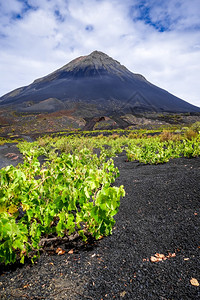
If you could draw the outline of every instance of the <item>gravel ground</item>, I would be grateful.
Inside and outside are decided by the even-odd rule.
[[[8,144],[0,145],[0,169],[7,166],[11,164],[15,166],[19,163],[22,163],[23,161],[23,156],[19,151],[19,150],[16,145],[17,144],[10,143],[6,143]]]
[[[67,252],[63,255],[44,253],[35,265],[26,264],[21,267],[17,266],[3,268],[0,272],[0,299],[75,299],[79,300],[86,299],[104,300],[109,299],[123,299],[146,300],[150,299],[169,300],[200,299],[200,287],[194,286],[190,283],[191,278],[196,278],[200,283],[200,266],[199,257],[200,243],[199,239],[200,211],[200,158],[190,159],[175,159],[166,164],[153,166],[140,164],[136,162],[126,162],[125,154],[121,154],[114,160],[120,171],[120,177],[116,180],[116,185],[124,185],[127,194],[121,201],[120,209],[116,217],[116,223],[112,235],[92,244],[82,247],[76,247],[72,245],[61,245]],[[151,262],[150,258],[157,253],[164,255],[160,262]],[[68,253],[71,248],[74,250],[72,254]]]

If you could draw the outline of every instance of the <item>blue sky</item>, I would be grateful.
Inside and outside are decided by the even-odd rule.
[[[133,72],[142,74],[151,82],[165,89],[179,97],[200,107],[200,19],[199,15],[200,7],[200,0],[72,0],[0,0],[0,96],[18,87],[27,85],[37,78],[41,77],[63,66],[76,57],[88,54],[95,50],[102,51],[119,61]]]

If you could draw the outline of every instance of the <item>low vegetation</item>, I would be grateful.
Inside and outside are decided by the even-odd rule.
[[[0,170],[1,177],[0,196],[0,262],[5,264],[14,263],[17,259],[23,264],[25,257],[29,257],[33,261],[39,256],[39,252],[47,241],[53,239],[71,239],[78,236],[86,241],[89,235],[98,240],[104,236],[111,234],[115,221],[113,217],[117,212],[120,204],[120,200],[125,194],[123,186],[118,187],[114,186],[115,179],[119,176],[119,171],[114,165],[113,158],[124,151],[127,157],[127,161],[136,161],[146,164],[152,164],[165,163],[174,158],[183,157],[191,158],[200,156],[200,138],[199,127],[197,123],[191,128],[179,132],[165,131],[159,132],[141,130],[135,131],[103,131],[93,136],[93,132],[81,132],[65,136],[47,136],[39,139],[32,143],[20,142],[18,148],[24,156],[24,163],[15,167],[9,166]]]

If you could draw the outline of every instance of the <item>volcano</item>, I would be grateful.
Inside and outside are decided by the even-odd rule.
[[[76,111],[80,114],[86,116],[90,112],[93,116],[112,115],[121,115],[129,113],[148,112],[170,112],[174,113],[195,112],[200,112],[200,108],[190,104],[185,101],[154,85],[145,79],[142,75],[133,73],[124,66],[104,53],[97,51],[93,51],[89,56],[82,56],[75,59],[61,68],[46,76],[36,80],[31,84],[27,86],[19,88],[5,95],[0,98],[0,106],[5,107],[12,108],[18,111],[27,112],[51,112],[68,109]]]

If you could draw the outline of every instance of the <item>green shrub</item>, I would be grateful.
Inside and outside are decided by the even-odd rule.
[[[200,122],[194,122],[196,123],[192,124],[191,128],[190,126],[191,130],[192,130],[197,133],[200,133]]]

